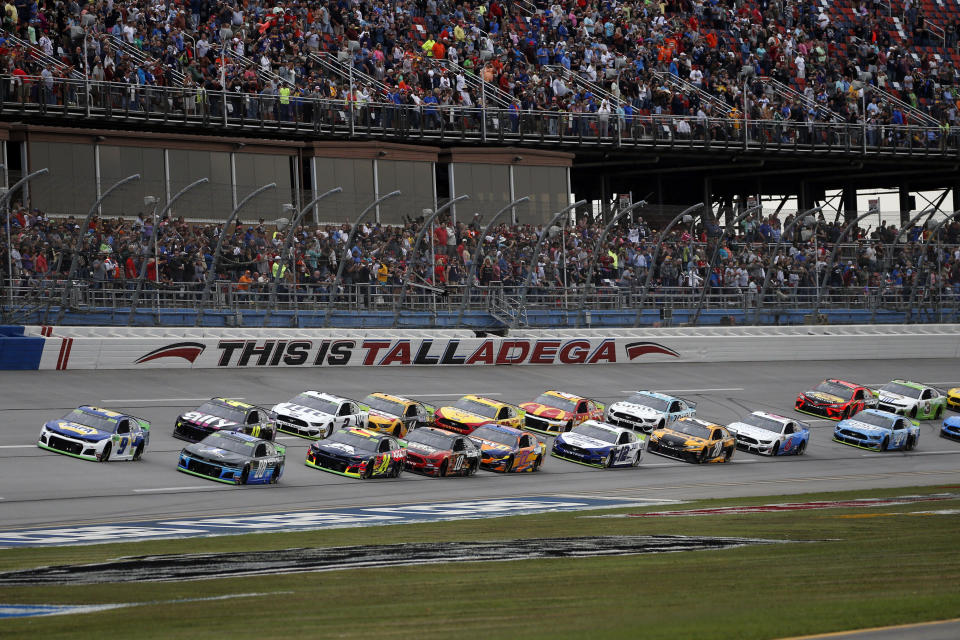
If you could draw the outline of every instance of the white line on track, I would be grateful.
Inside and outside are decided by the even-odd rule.
[[[955,455],[959,453],[958,451],[936,451],[920,452],[914,451],[908,453],[909,457],[920,456],[943,455]],[[875,452],[873,453],[869,453],[861,454],[862,457],[873,457],[886,456],[889,452]]]
[[[204,486],[171,487],[163,488],[133,489],[133,491],[137,493],[167,492],[172,492],[188,490],[218,489],[222,488],[216,485],[206,485]]]
[[[274,438],[276,439],[274,440],[303,440],[305,439],[299,437],[293,436],[278,436]]]
[[[164,402],[181,401],[185,402],[198,401],[205,401],[211,399],[208,397],[204,397],[200,398],[150,398],[128,399],[106,399],[99,401],[102,403],[120,403],[118,404],[137,402]],[[245,399],[242,397],[230,397],[231,400],[240,400]]]
[[[435,393],[431,394],[414,394],[424,397],[461,397],[466,394],[460,393]],[[499,392],[492,392],[486,393],[481,392],[471,394],[476,395],[483,397],[488,396],[498,396],[503,394]]]
[[[691,393],[714,392],[739,391],[743,391],[745,388],[706,388],[704,389],[658,389],[657,392],[664,393]],[[633,393],[637,390],[623,390],[618,393]]]
[[[36,447],[36,444],[25,444],[21,445],[0,445],[0,449],[6,449],[27,448],[32,448]]]

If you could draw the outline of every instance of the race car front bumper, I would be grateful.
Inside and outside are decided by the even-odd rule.
[[[698,462],[703,449],[690,449],[673,447],[666,445],[660,440],[655,441],[651,439],[648,443],[647,450],[656,454],[687,462]]]
[[[220,465],[207,461],[197,459],[185,454],[181,454],[178,463],[178,470],[188,474],[228,484],[240,484],[242,475],[242,469],[235,467]]]

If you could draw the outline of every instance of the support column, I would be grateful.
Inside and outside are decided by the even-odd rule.
[[[956,211],[960,210],[960,183],[957,184],[952,187],[952,210]]]
[[[798,204],[798,211],[804,211],[813,208],[809,185],[806,180],[801,180],[799,183],[799,188],[797,196]]]
[[[853,184],[848,184],[843,187],[842,196],[844,221],[848,224],[858,217],[857,190]]]
[[[701,214],[702,217],[708,218],[712,216],[712,212],[711,208],[712,202],[712,179],[709,177],[703,177],[703,191],[702,195],[703,207]]]
[[[914,201],[910,194],[909,184],[904,183],[899,186],[899,196],[900,222],[899,227],[902,229],[909,221],[911,216],[910,213],[913,208]]]

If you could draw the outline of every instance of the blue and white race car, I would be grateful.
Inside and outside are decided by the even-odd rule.
[[[282,475],[285,461],[285,447],[241,432],[221,431],[210,434],[200,442],[191,444],[181,450],[178,463],[178,471],[228,484],[276,484]]]
[[[693,417],[696,413],[696,403],[668,395],[650,391],[642,390],[634,392],[628,399],[614,403],[607,407],[605,415],[605,421],[610,424],[650,434],[654,429],[662,428],[684,417]]]
[[[90,406],[81,406],[60,419],[47,422],[42,428],[38,444],[40,448],[86,460],[105,462],[111,459],[139,460],[149,442],[150,423],[143,419],[109,410]]]
[[[946,438],[960,441],[960,416],[951,416],[943,421],[940,433],[940,436]]]
[[[646,436],[636,434],[631,430],[592,420],[588,420],[575,427],[571,431],[559,434],[553,442],[551,455],[564,460],[595,467],[639,466],[646,446]]]
[[[727,429],[735,436],[737,448],[753,453],[775,456],[782,455],[802,455],[809,441],[810,431],[807,425],[797,420],[761,411],[755,411],[742,420],[727,425]]]
[[[916,447],[919,437],[919,425],[903,416],[876,409],[866,409],[859,412],[852,417],[841,421],[835,426],[833,439],[837,442],[860,448],[879,451],[894,450],[910,451]]]

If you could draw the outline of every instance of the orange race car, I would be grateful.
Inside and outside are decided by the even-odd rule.
[[[488,470],[505,472],[535,472],[539,470],[547,447],[534,434],[502,425],[488,424],[475,429],[468,437],[480,447],[482,456],[479,466]]]
[[[530,430],[549,435],[553,435],[569,431],[574,427],[587,420],[603,420],[604,406],[592,400],[572,394],[554,390],[550,390],[545,392],[533,401],[519,405],[525,411],[525,427]]]
[[[520,408],[510,404],[475,395],[466,395],[451,405],[441,407],[435,411],[434,418],[435,426],[467,435],[480,426],[493,423],[518,428],[523,427],[524,413]]]

